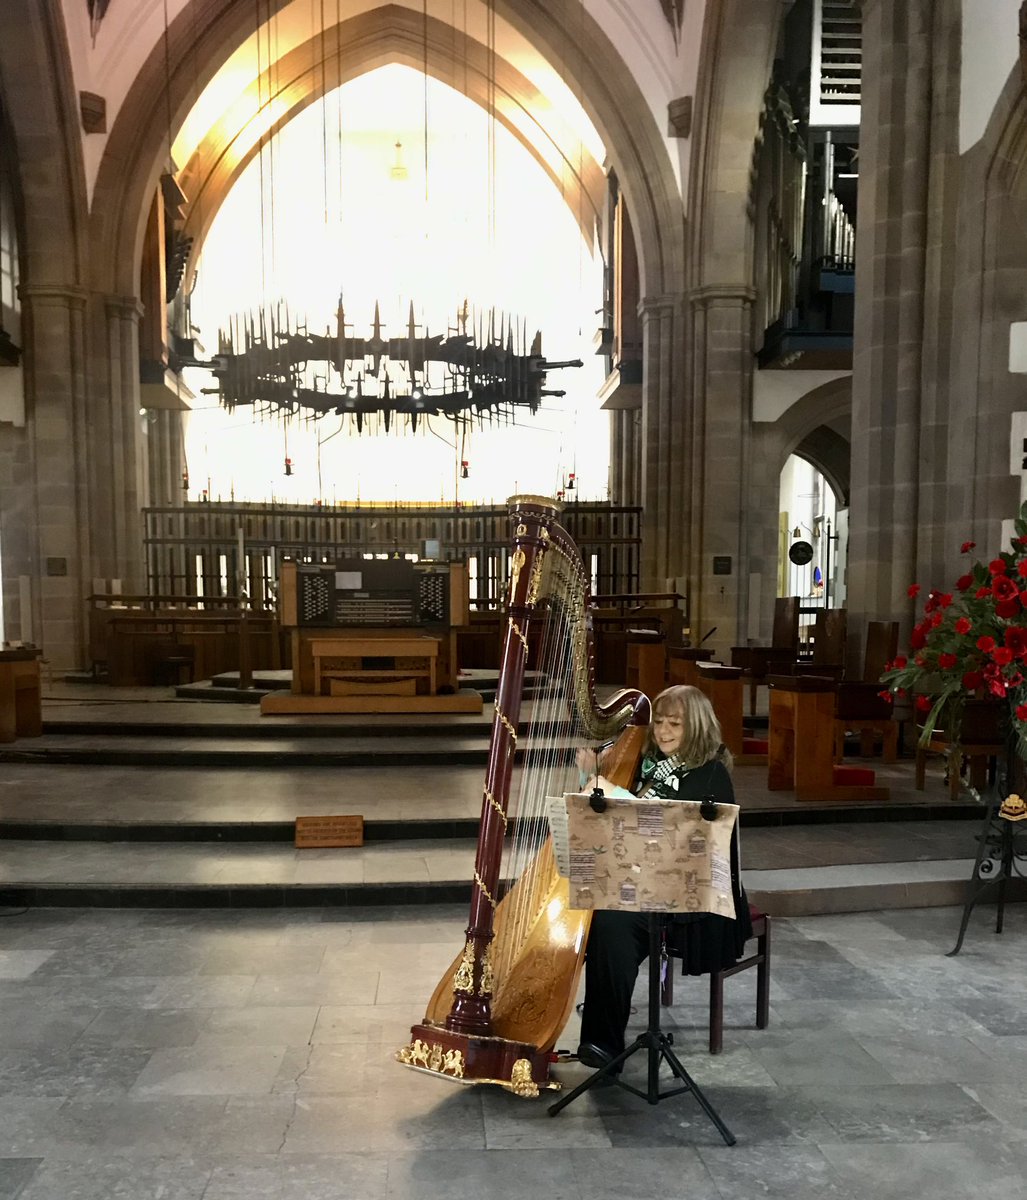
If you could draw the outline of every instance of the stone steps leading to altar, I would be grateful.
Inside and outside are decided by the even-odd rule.
[[[347,850],[296,850],[289,846],[127,844],[0,841],[0,905],[128,907],[265,907],[321,905],[424,904],[463,902],[469,898],[475,848],[472,842],[464,841],[373,843]],[[973,859],[964,855],[914,860],[898,857],[875,862],[849,861],[775,867],[746,866],[743,877],[752,903],[778,916],[963,904]],[[755,863],[759,858],[758,830],[746,836],[746,858]],[[895,855],[909,845],[904,831],[896,831]],[[1010,898],[1024,898],[1020,880]]]
[[[150,690],[122,703],[100,689],[80,700],[62,696],[44,701],[45,736],[0,746],[0,904],[128,906],[179,906],[425,904],[466,900],[472,870],[490,723],[483,717],[351,717],[263,719],[248,705],[203,705],[172,700],[168,691]],[[913,788],[913,763],[874,766],[892,793],[888,802],[799,801],[789,792],[768,792],[766,767],[738,766],[733,774],[741,815],[744,876],[755,900],[778,914],[961,903],[981,809],[970,803],[953,803],[933,765],[925,792]],[[365,817],[365,846],[347,850],[298,850],[292,844],[297,816],[356,815]]]

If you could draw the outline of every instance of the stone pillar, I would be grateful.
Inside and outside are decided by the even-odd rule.
[[[639,437],[642,413],[637,409],[615,410],[610,413],[611,436],[610,492],[612,501],[617,504],[637,506],[641,504],[641,467]]]
[[[149,489],[146,499],[146,504],[159,507],[178,506],[183,498],[182,477],[185,464],[183,441],[182,416],[180,412],[166,409],[148,410],[148,422],[146,428],[146,438],[148,459]]]
[[[684,468],[687,441],[684,412],[684,380],[681,365],[681,302],[677,296],[646,297],[639,306],[642,325],[644,374],[642,417],[640,435],[641,476],[640,501],[643,507],[643,537],[641,563],[641,590],[662,591],[668,578],[683,575],[688,529],[684,500],[687,472]]]
[[[925,297],[920,413],[918,532],[916,544],[916,577],[928,585],[949,586],[963,569],[949,576],[961,542],[969,538],[965,510],[959,506],[956,532],[949,521],[954,481],[960,476],[958,452],[949,471],[949,448],[951,444],[953,385],[959,348],[965,345],[965,329],[955,317],[961,291],[970,290],[958,250],[961,167],[958,143],[962,38],[962,0],[934,0],[931,34],[930,95],[931,103],[926,212],[924,289]]]
[[[863,86],[854,345],[852,483],[848,569],[849,641],[857,655],[866,621],[910,614],[907,586],[916,576],[919,508],[926,255],[931,117],[932,0],[910,0],[902,4],[863,0]]]
[[[747,286],[705,286],[691,294],[691,410],[689,414],[689,455],[680,462],[677,472],[688,476],[683,507],[688,507],[690,528],[688,574],[690,589],[690,619],[693,642],[716,626],[717,633],[705,644],[724,656],[742,637],[749,587],[748,550],[743,532],[748,495],[747,486],[752,400],[754,290]]]
[[[106,296],[104,300],[107,355],[106,365],[107,389],[96,408],[103,411],[103,424],[109,431],[109,441],[106,447],[97,447],[99,463],[109,465],[109,474],[98,516],[105,510],[110,519],[103,574],[121,579],[124,592],[145,591],[145,569],[141,510],[148,498],[148,464],[140,408],[138,329],[142,308],[134,297]]]
[[[24,346],[26,367],[26,413],[29,457],[28,486],[18,500],[17,523],[35,531],[35,536],[4,546],[4,575],[30,578],[31,633],[55,672],[82,665],[85,642],[85,599],[91,584],[90,530],[88,512],[85,322],[86,294],[81,288],[22,284]],[[25,614],[21,614],[22,632],[26,632]]]

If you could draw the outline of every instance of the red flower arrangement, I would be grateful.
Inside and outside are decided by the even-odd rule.
[[[1009,702],[1012,727],[1023,745],[1027,745],[1027,503],[1017,518],[1011,548],[985,564],[978,561],[959,579],[953,592],[930,591],[924,604],[923,615],[910,634],[911,660],[901,656],[891,663],[881,677],[890,690],[882,695],[913,693],[916,713],[923,726],[921,743],[926,744],[935,728],[944,727],[951,742],[956,743],[965,699],[977,695],[1005,700]],[[907,591],[911,599],[920,595],[920,585],[914,583]],[[970,554],[976,543],[963,542],[960,553]]]

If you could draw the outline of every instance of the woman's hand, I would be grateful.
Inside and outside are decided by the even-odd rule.
[[[575,761],[579,770],[587,775],[595,775],[601,767],[606,756],[606,749],[598,753],[593,749],[586,747],[578,748]]]

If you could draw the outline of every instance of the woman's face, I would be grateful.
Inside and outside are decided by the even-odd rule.
[[[653,734],[655,743],[662,752],[669,755],[677,751],[681,744],[685,731],[685,715],[681,709],[662,709],[653,716]]]

